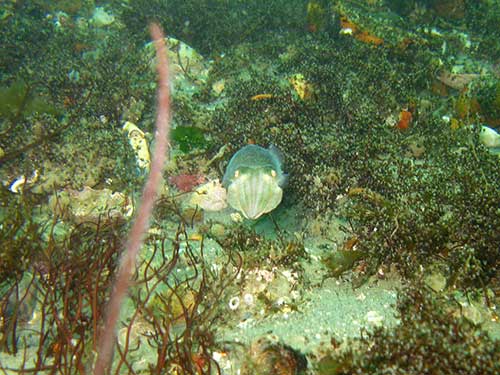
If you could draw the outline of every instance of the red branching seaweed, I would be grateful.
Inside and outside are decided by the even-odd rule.
[[[96,222],[83,222],[74,226],[68,234],[61,236],[59,217],[55,217],[42,231],[46,236],[37,243],[37,253],[28,269],[19,272],[0,284],[0,351],[19,357],[14,363],[0,363],[0,372],[59,374],[114,374],[147,372],[153,374],[175,373],[193,375],[221,373],[219,366],[213,359],[212,350],[220,344],[215,339],[215,330],[225,308],[217,303],[225,298],[229,286],[233,284],[241,268],[242,260],[238,252],[223,246],[222,251],[217,257],[218,268],[210,267],[214,260],[205,258],[203,240],[194,242],[189,241],[188,229],[191,225],[181,214],[174,197],[156,201],[156,189],[161,179],[162,166],[166,153],[169,112],[168,95],[168,75],[162,34],[157,26],[152,26],[152,35],[157,44],[160,81],[156,146],[150,175],[144,190],[140,207],[124,251],[121,256],[123,221],[99,217]],[[179,224],[171,239],[161,231],[145,236],[155,203],[160,206],[156,212],[164,223],[166,217]],[[117,321],[123,298],[127,293],[128,314],[118,325]],[[139,369],[136,357],[153,351],[157,354]],[[137,256],[143,240],[147,241],[148,252]],[[25,220],[19,216],[20,225]]]

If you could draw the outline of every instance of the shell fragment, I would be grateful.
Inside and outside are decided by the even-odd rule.
[[[123,129],[127,134],[130,144],[135,152],[137,163],[141,169],[149,170],[150,166],[150,156],[147,141],[144,132],[140,129],[134,124],[128,121],[123,125]]]

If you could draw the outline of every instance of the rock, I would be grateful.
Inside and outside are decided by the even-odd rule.
[[[92,19],[91,17],[90,22],[94,25],[98,27],[103,27],[111,25],[115,20],[115,16],[110,13],[106,12],[106,10],[102,7],[96,7],[93,14]]]
[[[226,189],[222,186],[219,180],[213,180],[197,188],[192,194],[190,201],[190,205],[196,206],[196,205],[207,211],[218,211],[222,210],[227,207]]]
[[[193,48],[185,43],[173,37],[167,37],[165,40],[168,51],[168,55],[170,66],[170,72],[173,78],[173,89],[174,93],[179,90],[190,93],[197,90],[197,85],[206,82],[208,75],[208,70],[206,66],[204,58]],[[147,54],[151,56],[151,65],[152,69],[156,67],[154,51],[152,43],[147,43],[145,47]]]
[[[85,222],[109,221],[116,219],[124,219],[130,217],[133,212],[133,206],[129,198],[122,193],[118,192],[113,192],[109,189],[95,190],[86,186],[81,191],[70,189],[66,189],[50,198],[49,204],[54,214],[77,224]]]
[[[446,286],[447,281],[444,275],[442,274],[438,271],[436,271],[425,276],[424,283],[434,291],[436,292],[440,292],[444,290]]]

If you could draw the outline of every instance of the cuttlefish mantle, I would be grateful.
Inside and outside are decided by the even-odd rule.
[[[287,177],[282,170],[282,155],[276,147],[272,146],[268,149],[255,145],[247,145],[235,153],[231,159],[227,167],[224,175],[222,185],[227,188],[227,200],[229,205],[240,212],[248,219],[257,219],[262,215],[271,211],[279,205],[282,199],[283,193],[283,186],[285,185]]]

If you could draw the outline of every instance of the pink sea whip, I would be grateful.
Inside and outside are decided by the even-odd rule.
[[[149,225],[150,220],[162,178],[162,172],[167,155],[169,140],[170,110],[169,75],[167,53],[162,30],[157,24],[153,23],[150,27],[150,32],[156,48],[158,79],[158,103],[156,124],[155,147],[152,158],[150,173],[145,185],[137,214],[129,235],[126,247],[122,255],[111,295],[106,310],[105,325],[99,340],[98,354],[94,369],[94,375],[103,375],[110,366],[116,333],[116,323],[118,319],[122,303],[128,289],[135,266],[137,255],[142,244]]]

